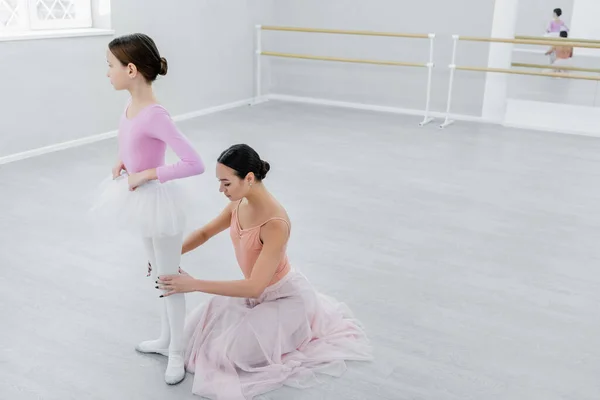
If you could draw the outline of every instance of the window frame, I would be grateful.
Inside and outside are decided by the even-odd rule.
[[[111,27],[110,0],[68,0],[83,11],[83,18],[52,20],[40,20],[37,15],[38,0],[16,0],[16,6],[18,12],[16,25],[13,21],[10,26],[0,25],[0,42],[7,41],[32,40],[39,39],[115,35],[115,31]],[[0,0],[0,7],[4,7],[3,2],[7,3],[11,0]]]
[[[40,20],[37,15],[38,7],[38,3],[42,0],[19,0],[27,3],[28,26],[23,29],[32,31],[43,30],[78,29],[76,28],[92,28],[93,24],[92,17],[92,0],[62,0],[71,2],[76,8],[78,13],[80,12],[84,15],[80,18],[70,19],[56,19]],[[58,4],[61,0],[52,0]]]

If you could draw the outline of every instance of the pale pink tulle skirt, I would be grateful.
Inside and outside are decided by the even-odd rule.
[[[186,370],[194,374],[193,393],[210,399],[227,400],[245,400],[285,385],[298,388],[305,388],[318,384],[318,374],[339,376],[346,370],[345,360],[367,361],[372,359],[370,343],[359,322],[353,318],[349,309],[342,303],[316,292],[302,274],[291,271],[282,280],[268,288],[258,300],[253,300],[215,296],[207,303],[199,307],[190,314],[185,326],[186,360]]]

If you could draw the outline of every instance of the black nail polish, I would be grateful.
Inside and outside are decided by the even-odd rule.
[[[154,288],[158,289],[160,287],[157,286]]]
[[[163,298],[165,296],[161,295],[160,294],[159,298]]]

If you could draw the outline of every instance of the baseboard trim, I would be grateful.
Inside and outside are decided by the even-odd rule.
[[[224,111],[243,106],[248,105],[254,104],[254,99],[252,98],[242,100],[238,101],[221,105],[187,113],[175,116],[173,118],[174,121],[178,122],[195,118],[219,112]]]
[[[409,109],[396,107],[375,105],[361,103],[349,102],[307,97],[278,94],[271,94],[267,96],[268,100],[272,100],[303,103],[347,108],[364,110],[397,114],[419,116],[424,117],[425,113],[424,110]],[[475,122],[491,122],[480,116],[475,116],[459,114],[450,114],[448,118],[455,120]],[[439,112],[430,112],[428,116],[435,118],[445,118],[445,113]]]
[[[118,130],[111,131],[82,138],[55,144],[22,152],[0,157],[0,165],[6,164],[46,154],[94,143],[116,137]],[[250,105],[254,103],[254,99],[250,98],[200,110],[178,115],[172,117],[174,121],[179,122],[235,108],[246,105]]]
[[[551,133],[560,135],[561,134],[587,137],[598,138],[600,137],[599,135],[595,133],[578,130],[566,129],[562,129],[543,127],[529,125],[525,124],[513,123],[501,123],[502,126],[507,128],[534,131]]]
[[[47,146],[5,156],[0,157],[0,165],[6,164],[30,158],[63,150],[77,147],[112,138],[116,136],[117,131],[116,130],[83,138]]]

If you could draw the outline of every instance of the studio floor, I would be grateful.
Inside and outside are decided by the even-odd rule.
[[[304,391],[283,387],[257,399],[398,400],[597,400],[600,395],[600,188],[600,140],[589,137],[508,129],[497,126],[458,122],[443,131],[435,123],[420,129],[416,117],[269,101],[255,107],[244,107],[179,123],[180,128],[194,143],[207,164],[207,172],[196,180],[202,199],[193,211],[192,227],[198,227],[221,211],[228,201],[219,192],[214,170],[217,155],[231,144],[245,142],[253,146],[272,167],[265,183],[287,209],[294,225],[288,251],[293,265],[307,276],[318,290],[345,302],[365,326],[374,348],[375,361],[368,363],[349,363],[345,375]],[[164,384],[165,357],[136,354],[135,343],[158,335],[157,293],[147,277],[142,242],[123,233],[96,229],[85,219],[95,185],[109,173],[116,158],[116,140],[110,140],[0,166],[0,399],[13,400],[110,400],[200,399],[191,393],[193,374],[174,388]],[[182,267],[193,275],[208,279],[237,279],[241,276],[226,232],[182,259]],[[193,294],[187,296],[188,312],[209,296]]]

